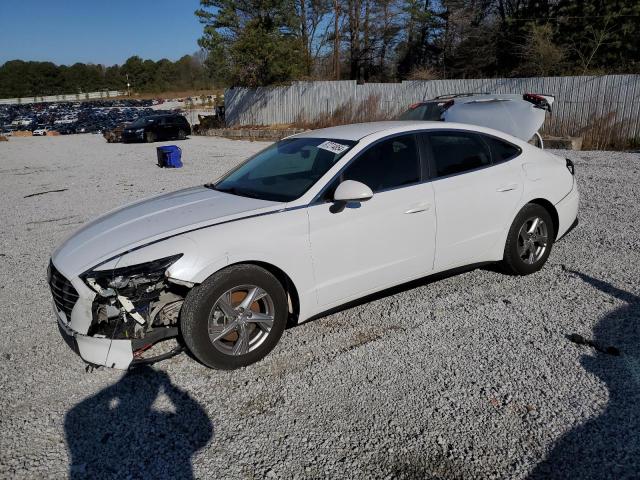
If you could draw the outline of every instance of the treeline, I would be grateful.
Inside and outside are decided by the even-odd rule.
[[[355,79],[361,81],[390,81],[410,79],[465,78],[630,73],[640,72],[640,0],[201,0],[201,7],[196,13],[205,28],[199,43],[208,53],[206,65],[218,84],[254,86],[285,82],[295,79]]]
[[[156,62],[133,56],[121,65],[108,66],[78,63],[68,66],[44,62],[9,61],[0,67],[0,98],[111,90],[126,90],[128,81],[135,93],[206,89],[214,87],[271,85],[296,80],[317,80],[354,79],[362,82],[424,79],[640,73],[640,0],[200,0],[201,8],[195,12],[203,25],[199,54],[185,56],[175,62],[165,59]]]
[[[211,88],[212,82],[203,62],[204,57],[197,55],[186,55],[174,62],[164,59],[158,61],[144,60],[137,56],[130,57],[124,64],[105,67],[104,65],[78,63],[68,66],[45,62],[11,60],[0,66],[0,98],[6,98],[90,92],[102,90],[127,90],[127,83],[130,83],[132,91],[140,93],[152,93],[166,91],[179,91]]]

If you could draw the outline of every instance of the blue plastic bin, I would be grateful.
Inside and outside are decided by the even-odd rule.
[[[163,146],[157,147],[157,161],[159,167],[170,168],[181,168],[183,165],[181,161],[181,150],[179,146],[173,145]]]

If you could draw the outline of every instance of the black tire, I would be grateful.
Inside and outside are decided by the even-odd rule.
[[[517,215],[510,228],[505,246],[504,254],[502,265],[506,272],[515,275],[526,275],[531,274],[541,269],[546,262],[550,254],[556,234],[551,215],[545,208],[540,205],[531,203],[524,206]],[[535,253],[532,257],[536,260],[531,263],[523,258],[522,250],[527,248],[521,237],[521,228],[527,230],[527,226],[532,225],[532,221],[537,218],[542,221],[542,226],[546,227],[546,247],[537,259]],[[531,244],[536,250],[543,244],[539,242]],[[531,256],[531,248],[528,252]]]
[[[201,284],[195,287],[188,293],[181,311],[180,326],[181,334],[188,349],[198,360],[208,367],[227,370],[239,368],[257,362],[269,353],[276,345],[281,337],[287,323],[288,313],[288,303],[285,290],[275,276],[263,268],[253,265],[234,265],[214,274]],[[245,354],[238,355],[226,354],[215,347],[213,342],[209,336],[209,317],[218,299],[226,292],[240,285],[254,285],[259,287],[269,295],[273,303],[274,311],[273,325],[266,337],[256,348]]]
[[[178,136],[176,137],[180,140],[185,140],[186,138],[186,132],[182,129],[178,131]]]
[[[145,139],[147,143],[153,143],[155,142],[157,138],[155,133],[153,132],[146,132],[145,135]]]

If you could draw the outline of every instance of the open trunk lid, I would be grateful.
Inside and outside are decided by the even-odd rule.
[[[533,94],[515,95],[508,94],[504,95],[491,94],[466,98],[456,98],[454,103],[443,114],[443,121],[471,124],[496,129],[528,142],[541,127],[545,121],[546,111],[551,112],[551,106],[554,100],[553,96]]]

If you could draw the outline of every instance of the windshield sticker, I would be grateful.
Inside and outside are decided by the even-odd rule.
[[[350,147],[348,145],[344,145],[330,141],[326,141],[318,145],[318,148],[320,148],[331,152],[336,154],[340,154],[342,153]]]

